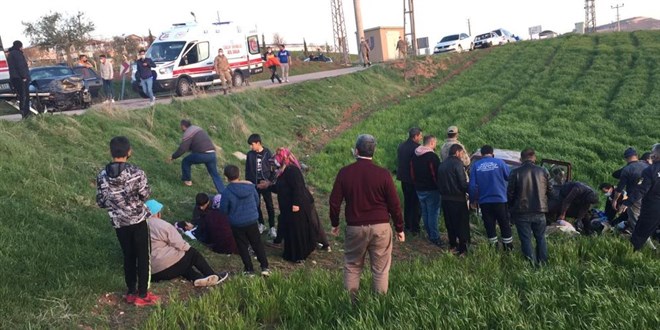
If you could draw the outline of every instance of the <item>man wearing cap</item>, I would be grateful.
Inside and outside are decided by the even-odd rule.
[[[635,190],[633,189],[627,200],[623,202],[622,210],[624,211],[637,203],[641,200],[641,209],[637,225],[634,230],[630,239],[635,251],[641,250],[645,242],[650,242],[649,236],[654,233],[660,224],[660,143],[653,145],[651,157],[655,163],[642,171],[642,176]],[[654,248],[653,244],[649,245]]]
[[[364,266],[366,254],[369,254],[373,284],[373,288],[377,293],[386,294],[388,290],[389,272],[392,260],[392,230],[389,222],[392,217],[395,227],[397,239],[401,242],[405,241],[404,229],[398,196],[391,175],[388,170],[374,164],[372,160],[377,142],[373,136],[366,134],[359,135],[355,147],[356,162],[341,169],[337,174],[330,197],[330,217],[332,225],[332,235],[339,236],[339,218],[342,202],[346,200],[345,213],[346,224],[344,240],[344,285],[354,304],[360,283],[360,277]]]
[[[440,155],[441,161],[446,161],[449,157],[449,150],[452,145],[456,144],[460,145],[465,152],[461,155],[461,160],[463,164],[466,169],[470,164],[469,152],[458,140],[459,130],[457,126],[450,126],[447,131],[447,138],[440,151]]]
[[[612,205],[614,209],[618,209],[621,205],[617,205],[617,201],[621,193],[625,190],[630,196],[638,184],[643,172],[649,165],[645,162],[639,161],[637,153],[635,149],[629,146],[624,152],[624,158],[626,159],[627,165],[622,169],[619,182],[616,186],[615,195],[612,201]],[[630,228],[634,230],[635,227],[640,214],[641,202],[641,198],[633,204],[625,208],[628,215],[628,221]],[[622,212],[623,208],[618,210]]]
[[[161,211],[164,205],[153,199],[144,202],[152,215],[147,222],[150,237],[151,249],[150,256],[152,277],[154,281],[170,280],[182,276],[188,280],[193,282],[194,286],[199,287],[216,285],[228,277],[227,273],[219,274],[223,277],[219,277],[209,265],[202,255],[185,241],[173,225],[161,219]]]
[[[396,178],[400,181],[404,199],[404,207],[403,216],[406,230],[413,234],[418,234],[420,231],[420,206],[419,201],[411,175],[411,161],[415,153],[415,149],[420,146],[422,139],[422,130],[417,127],[412,127],[408,133],[408,139],[398,146],[397,155],[397,169]]]
[[[7,56],[7,62],[9,70],[10,82],[17,95],[17,99],[20,103],[20,110],[22,118],[27,118],[30,114],[31,109],[29,105],[29,85],[31,80],[30,78],[29,69],[26,58],[23,52],[23,45],[21,41],[15,40]]]

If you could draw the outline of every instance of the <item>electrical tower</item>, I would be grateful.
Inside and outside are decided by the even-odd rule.
[[[624,7],[624,6],[623,2],[622,4],[618,4],[615,6],[611,6],[611,9],[616,9],[617,29],[617,31],[621,32],[620,17],[619,8]]]
[[[341,65],[349,65],[350,63],[348,48],[347,43],[347,37],[346,26],[344,17],[343,4],[342,0],[331,0],[331,8],[333,28],[334,44],[335,51],[341,56],[340,61]]]
[[[418,52],[416,36],[415,32],[414,9],[414,5],[413,0],[403,0],[404,34],[404,38],[412,47],[412,52],[407,53],[416,56]]]
[[[595,0],[585,0],[585,20],[584,27],[585,33],[595,33],[596,31],[596,25],[595,4]]]

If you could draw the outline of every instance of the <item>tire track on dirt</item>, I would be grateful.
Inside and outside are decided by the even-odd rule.
[[[604,117],[609,120],[611,120],[612,116],[615,111],[614,106],[615,101],[620,94],[623,87],[629,78],[629,76],[636,66],[639,58],[639,40],[632,32],[630,35],[631,43],[634,47],[634,51],[631,55],[631,60],[625,65],[622,64],[624,51],[620,48],[616,48],[616,57],[619,67],[623,71],[619,71],[619,76],[615,84],[609,91],[604,112]]]

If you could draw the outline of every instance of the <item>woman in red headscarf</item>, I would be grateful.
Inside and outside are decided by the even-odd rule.
[[[275,183],[270,183],[273,187],[278,196],[278,202],[280,210],[280,220],[278,236],[284,240],[284,246],[283,259],[294,262],[303,262],[316,247],[320,237],[324,237],[320,231],[324,231],[319,225],[319,218],[314,204],[314,200],[305,183],[299,162],[288,148],[278,148],[271,160],[278,169]],[[329,249],[325,238],[324,248]]]

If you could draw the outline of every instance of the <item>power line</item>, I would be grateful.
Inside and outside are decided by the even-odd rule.
[[[346,26],[344,17],[343,4],[342,0],[331,0],[331,8],[333,28],[334,42],[335,51],[339,53],[341,57],[340,61],[342,65],[349,65],[350,61],[347,43],[347,37]]]
[[[595,0],[585,0],[585,21],[584,25],[585,33],[592,33],[596,32],[596,25],[595,4]]]
[[[417,55],[418,51],[415,31],[414,10],[414,0],[403,0],[404,12],[403,10],[404,18],[404,39],[410,40],[410,45],[412,45],[412,54]],[[409,21],[409,24],[406,23]]]

